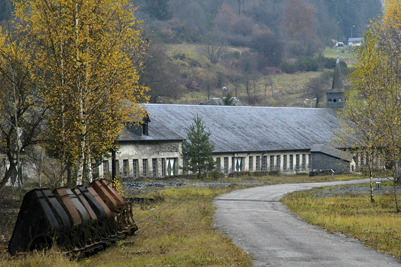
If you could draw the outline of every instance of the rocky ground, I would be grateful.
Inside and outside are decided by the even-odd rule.
[[[134,195],[139,193],[143,194],[148,192],[165,188],[172,187],[176,187],[176,188],[188,186],[210,186],[214,187],[219,186],[225,186],[225,187],[236,184],[234,185],[254,186],[263,185],[263,183],[249,182],[240,182],[236,183],[228,182],[197,182],[194,180],[192,181],[185,181],[187,182],[179,181],[162,181],[148,182],[138,181],[124,182],[123,184],[125,191],[128,195]]]

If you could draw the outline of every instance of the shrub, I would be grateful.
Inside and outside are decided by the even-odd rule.
[[[298,59],[297,62],[297,67],[299,71],[317,71],[319,67],[319,66],[318,62],[315,59],[309,57],[302,59]]]
[[[228,43],[233,46],[236,47],[249,47],[250,43],[250,38],[246,36],[240,35],[229,35],[227,38]]]
[[[294,64],[292,64],[287,62],[282,62],[280,65],[280,69],[281,67],[282,71],[288,74],[292,74],[296,72],[297,70],[297,66]]]
[[[330,69],[334,69],[335,68],[336,60],[335,58],[329,58],[325,57],[321,54],[318,55],[317,60],[319,64],[322,68]]]

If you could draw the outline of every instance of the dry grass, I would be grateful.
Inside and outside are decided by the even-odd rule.
[[[313,192],[321,189],[314,189],[310,191],[296,192],[289,195],[282,199],[283,203],[288,206],[291,211],[303,218],[309,223],[319,226],[329,231],[339,232],[362,241],[365,245],[373,248],[379,251],[401,258],[401,251],[399,248],[401,245],[401,233],[398,228],[401,223],[401,214],[395,212],[394,195],[383,194],[375,197],[375,202],[371,204],[369,196],[360,194],[358,195],[326,197],[318,197]]]
[[[310,177],[306,175],[245,176],[237,178],[223,178],[213,182],[234,183],[225,187],[190,187],[174,188],[159,190],[141,196],[147,198],[152,198],[156,201],[149,204],[134,204],[134,216],[140,229],[137,234],[117,243],[105,251],[91,257],[82,259],[78,262],[71,261],[55,250],[45,253],[34,253],[24,257],[11,258],[4,248],[0,252],[0,266],[62,266],[66,267],[85,266],[251,266],[251,262],[247,253],[233,244],[232,240],[221,234],[213,226],[213,218],[215,209],[212,203],[215,196],[246,187],[237,184],[244,183],[257,183],[263,185],[283,183],[293,183],[331,181],[331,176],[320,176]],[[347,180],[363,177],[353,176],[334,176],[335,180]],[[198,180],[178,180],[182,182],[198,182]],[[0,233],[4,235],[4,228],[0,227]],[[205,179],[201,182],[212,182],[212,180]]]
[[[234,245],[230,239],[219,233],[213,227],[213,215],[215,209],[210,201],[219,194],[231,191],[226,188],[214,189],[206,187],[200,188],[185,187],[178,189],[173,188],[153,193],[151,197],[157,200],[154,204],[135,206],[134,213],[138,219],[139,230],[135,236],[123,241],[104,252],[82,261],[82,265],[89,266],[205,266],[252,266],[247,254],[238,247]],[[125,242],[135,241],[133,246],[124,246]]]
[[[146,196],[156,200],[152,204],[134,205],[134,214],[140,229],[135,235],[123,240],[104,251],[89,258],[85,258],[78,261],[70,261],[61,254],[54,251],[46,254],[35,253],[25,257],[13,258],[3,253],[0,259],[0,266],[63,266],[67,267],[74,266],[251,266],[251,262],[247,253],[232,243],[232,240],[219,233],[213,227],[213,217],[215,209],[212,203],[213,197],[242,187],[221,188],[199,187],[185,187],[178,189],[169,189],[158,191]]]
[[[73,267],[77,267],[80,265],[74,261],[70,261],[70,259],[66,257],[60,252],[55,249],[51,250],[46,252],[37,252],[23,256],[20,256],[13,258],[10,257],[4,253],[0,253],[0,267],[11,267],[52,267],[56,266]]]

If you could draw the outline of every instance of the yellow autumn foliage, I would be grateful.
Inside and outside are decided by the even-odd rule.
[[[401,42],[399,38],[401,31],[401,3],[396,0],[386,0],[383,16],[378,21],[372,21],[364,37],[363,45],[356,49],[358,61],[351,78],[352,86],[346,95],[347,101],[346,107],[339,112],[342,123],[342,140],[352,136],[353,141],[345,145],[351,148],[361,150],[366,156],[366,166],[371,174],[376,169],[380,167],[376,163],[383,162],[392,169],[394,181],[396,211],[400,211],[396,190],[396,183],[400,179],[401,141],[401,89]],[[371,197],[373,201],[373,191],[371,186]]]
[[[59,0],[26,0],[15,2],[15,14],[21,22],[18,27],[28,37],[35,48],[28,52],[34,55],[32,63],[35,67],[35,81],[41,87],[38,91],[42,97],[44,106],[48,109],[46,124],[48,139],[47,150],[62,161],[68,168],[75,168],[77,182],[82,184],[82,178],[84,163],[89,164],[94,159],[99,159],[113,148],[125,123],[144,114],[143,108],[139,103],[147,101],[145,94],[147,88],[138,85],[138,71],[135,62],[142,58],[145,46],[139,21],[134,16],[135,10],[127,0],[77,0],[73,1]]]

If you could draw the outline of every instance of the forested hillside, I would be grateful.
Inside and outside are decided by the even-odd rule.
[[[252,36],[255,31],[262,30],[268,30],[275,34],[280,40],[294,39],[294,30],[306,31],[312,30],[319,41],[327,45],[332,38],[341,41],[346,41],[351,35],[351,28],[353,37],[360,35],[365,31],[367,23],[381,12],[381,2],[376,0],[254,0],[140,0],[134,2],[140,6],[137,16],[146,20],[147,24],[153,26],[156,31],[161,34],[165,42],[199,42],[206,33],[215,30],[223,31],[230,42],[234,45],[240,44],[242,37]]]
[[[280,91],[276,76],[282,73],[292,74],[296,72],[319,71],[319,75],[305,75],[305,77],[315,76],[323,91],[330,88],[330,77],[323,70],[334,68],[334,59],[327,59],[320,54],[327,47],[333,47],[336,41],[346,42],[349,37],[358,37],[362,36],[370,20],[378,16],[381,11],[381,3],[376,0],[323,0],[290,0],[286,1],[270,0],[205,0],[201,1],[181,0],[142,0],[135,3],[139,5],[136,16],[144,20],[147,38],[151,40],[150,45],[160,47],[156,49],[158,56],[167,55],[160,60],[153,56],[153,64],[147,66],[147,74],[161,73],[159,81],[163,80],[162,85],[154,83],[148,79],[147,83],[152,89],[152,101],[156,101],[158,96],[170,96],[170,101],[177,102],[182,94],[186,95],[184,102],[192,103],[190,99],[207,99],[213,96],[221,96],[221,87],[226,86],[232,94],[249,104],[260,105],[293,105],[294,101],[286,102],[282,101],[283,95]],[[316,84],[316,80],[296,82],[288,89],[301,99],[308,97],[323,97],[321,92],[315,95],[310,93],[309,82]],[[172,79],[164,79],[160,69],[167,69],[168,75]],[[341,53],[340,57],[344,59],[349,58],[351,54]],[[161,53],[161,46],[167,52]],[[168,68],[160,67],[166,63]],[[151,75],[153,79],[158,75]],[[178,98],[171,100],[171,96]],[[199,92],[198,97],[194,92]]]
[[[381,3],[377,0],[134,0],[132,5],[139,6],[134,15],[143,21],[144,39],[148,45],[148,54],[142,69],[140,82],[150,87],[151,102],[161,101],[190,103],[189,98],[195,98],[194,103],[200,99],[204,100],[216,95],[221,96],[221,89],[224,85],[229,89],[229,93],[238,97],[248,104],[263,105],[285,105],[278,94],[274,99],[275,87],[279,87],[274,77],[283,73],[290,74],[298,72],[322,72],[313,76],[320,81],[324,90],[328,89],[330,83],[328,74],[323,71],[334,67],[334,59],[328,59],[321,54],[326,47],[333,47],[336,41],[346,42],[349,37],[361,37],[365,31],[370,19],[377,17],[381,11]],[[12,9],[10,0],[0,0],[0,20],[4,20]],[[306,88],[300,98],[314,97]],[[341,53],[340,58],[348,58],[349,54]],[[307,87],[307,81],[295,87]],[[268,100],[267,90],[272,92]],[[351,52],[346,49],[342,52]]]

